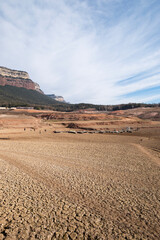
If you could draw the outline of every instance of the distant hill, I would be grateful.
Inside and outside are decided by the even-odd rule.
[[[20,87],[18,87],[6,85],[7,86],[0,86],[0,106],[48,106],[59,105],[60,103],[53,99],[49,97],[44,94],[41,94],[40,92],[33,90]]]
[[[47,94],[47,96],[59,102],[65,102],[64,98],[61,96],[57,96],[54,94]]]
[[[159,107],[160,104],[155,104],[133,103],[113,105],[97,105],[84,103],[74,104],[70,104],[65,102],[62,96],[56,96],[55,94],[45,95],[41,89],[39,85],[31,80],[28,73],[24,71],[14,70],[4,67],[0,67],[0,106],[3,107],[25,107],[48,108],[58,111],[72,112],[73,111],[83,111],[86,109],[92,109],[92,111],[108,111],[106,112],[122,110],[131,109],[142,107]]]
[[[9,107],[14,107],[21,106],[25,107],[29,106],[41,108],[49,108],[53,110],[60,111],[70,112],[75,111],[82,111],[86,109],[92,109],[92,111],[108,111],[106,112],[114,111],[130,109],[138,108],[142,107],[146,108],[147,107],[160,107],[160,104],[152,104],[136,103],[132,103],[116,105],[98,105],[81,103],[79,104],[70,104],[62,102],[57,101],[54,99],[48,96],[37,91],[20,87],[18,87],[6,85],[7,86],[0,86],[0,106]]]
[[[28,73],[24,71],[10,69],[5,67],[0,66],[0,85],[2,86],[11,85],[9,86],[22,87],[27,89],[31,89],[39,92],[43,94],[43,92],[40,88],[39,84],[36,83],[31,80]]]
[[[63,108],[62,107],[62,103],[66,103],[65,102],[62,96],[57,96],[54,94],[48,95],[48,96],[44,94],[39,85],[31,80],[28,73],[24,71],[10,69],[5,67],[0,66],[0,106],[37,106],[41,107],[50,106],[53,110],[53,104],[55,110],[55,106],[56,104],[56,109],[57,111],[57,106],[59,106],[58,110]]]

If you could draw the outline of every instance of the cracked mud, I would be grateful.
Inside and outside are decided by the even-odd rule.
[[[160,225],[160,184],[159,180],[160,172],[158,154],[153,157],[144,146],[137,147],[136,139],[134,145],[128,137],[105,136],[89,135],[81,136],[61,135],[52,137],[48,134],[44,136],[38,137],[28,137],[21,139],[17,137],[9,140],[0,140],[0,240],[5,239],[9,240],[20,239],[86,239],[159,239]]]

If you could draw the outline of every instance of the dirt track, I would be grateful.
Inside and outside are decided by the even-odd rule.
[[[32,132],[26,132],[23,134],[16,135],[8,134],[11,140],[0,140],[0,203],[0,214],[1,232],[0,239],[159,239],[160,203],[160,185],[159,178],[160,174],[159,161],[159,157],[142,145],[140,146],[140,138],[136,137],[101,135],[91,135],[87,134],[82,136],[65,134],[55,135],[49,132],[40,134]]]

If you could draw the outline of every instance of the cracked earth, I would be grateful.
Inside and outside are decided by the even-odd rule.
[[[18,137],[0,140],[0,240],[28,239],[74,239],[100,239],[104,240],[117,239],[159,239],[160,225],[160,183],[159,179],[160,173],[159,161],[160,161],[159,155],[152,156],[152,152],[145,147],[139,145],[139,140],[124,136],[112,136],[106,135],[100,136],[87,134],[83,136],[77,135],[44,135],[38,136],[39,133],[24,133],[25,137]],[[37,135],[33,138],[33,134]]]

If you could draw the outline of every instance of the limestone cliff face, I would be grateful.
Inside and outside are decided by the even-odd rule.
[[[2,86],[9,85],[18,87],[22,87],[28,89],[35,90],[41,93],[43,93],[39,85],[31,80],[28,73],[24,71],[13,70],[5,67],[0,67],[0,85]]]
[[[44,94],[42,90],[40,89],[40,85],[39,84],[34,82],[35,86],[35,90],[43,94]]]
[[[48,94],[47,96],[57,101],[61,102],[65,102],[64,98],[61,96],[57,96],[54,94]]]

